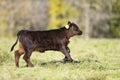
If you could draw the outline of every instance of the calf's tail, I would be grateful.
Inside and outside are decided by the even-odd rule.
[[[22,31],[19,31],[17,34],[17,40],[16,41],[11,48],[10,52],[11,50],[12,52],[19,39],[19,37]]]

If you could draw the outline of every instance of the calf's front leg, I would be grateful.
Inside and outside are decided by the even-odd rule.
[[[63,61],[64,62],[70,61],[69,60],[65,54],[65,58],[64,56]],[[70,55],[70,50],[67,46],[66,49],[67,51]]]
[[[72,62],[74,65],[74,63],[73,59],[72,59],[70,54],[68,53],[70,52],[68,46],[67,48],[64,46],[62,46],[61,51],[65,56],[66,57],[62,60],[66,61],[64,62],[68,61]]]

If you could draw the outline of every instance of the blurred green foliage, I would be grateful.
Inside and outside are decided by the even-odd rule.
[[[113,8],[112,11],[114,14],[114,15],[118,16],[116,17],[112,19],[111,19],[110,23],[111,27],[111,36],[117,38],[115,37],[119,37],[120,39],[120,0],[114,0]]]
[[[50,22],[49,23],[51,24],[48,25],[48,29],[54,29],[62,26],[67,24],[68,20],[69,20],[73,17],[78,16],[78,13],[76,9],[72,9],[71,7],[71,3],[66,2],[68,1],[60,0],[50,0],[50,8],[49,12],[50,18]]]
[[[108,38],[106,37],[115,38],[120,38],[120,0],[108,0],[110,1],[104,0],[0,0],[0,36],[7,37],[11,36],[15,36],[18,31],[22,29],[35,30],[39,30],[54,29],[59,28],[66,25],[68,21],[71,21],[76,23],[84,33],[83,32],[83,37],[93,37],[97,38],[102,37]]]

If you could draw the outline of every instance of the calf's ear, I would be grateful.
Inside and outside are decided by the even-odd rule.
[[[68,21],[68,25],[72,24],[70,23],[72,22]]]

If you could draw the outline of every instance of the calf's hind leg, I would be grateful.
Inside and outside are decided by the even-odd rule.
[[[16,67],[19,67],[19,59],[20,57],[24,52],[19,51],[21,50],[16,50],[15,53],[15,61]]]
[[[27,67],[34,67],[34,66],[30,60],[30,57],[32,53],[28,54],[29,53],[25,53],[25,56],[24,54],[23,58],[27,64]]]

